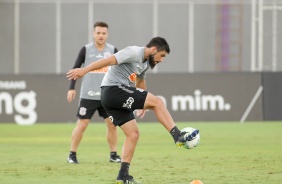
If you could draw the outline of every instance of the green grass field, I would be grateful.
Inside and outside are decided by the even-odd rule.
[[[169,133],[159,123],[139,123],[141,136],[131,166],[130,173],[144,184],[188,184],[194,179],[200,180],[205,184],[275,184],[282,183],[282,122],[250,122],[242,124],[237,123],[192,122],[194,123],[177,123],[179,128],[190,126],[200,129],[201,139],[200,145],[196,149],[188,150],[176,147]],[[48,124],[44,123],[31,126],[20,126],[13,124],[4,124],[0,123],[0,184],[36,184],[40,183],[53,184],[113,184],[119,169],[119,164],[108,162],[109,152],[105,137],[105,123],[91,123],[86,131],[78,151],[79,165],[71,165],[66,162],[69,150],[71,132],[75,124],[52,123]],[[119,154],[125,137],[119,129]]]

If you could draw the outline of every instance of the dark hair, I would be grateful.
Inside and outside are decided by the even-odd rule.
[[[152,38],[148,44],[145,46],[149,48],[155,46],[157,49],[157,51],[167,51],[165,52],[170,53],[170,50],[169,45],[165,39],[161,37],[156,37]]]
[[[104,22],[96,22],[94,25],[94,29],[97,27],[104,27],[108,28],[108,24]]]

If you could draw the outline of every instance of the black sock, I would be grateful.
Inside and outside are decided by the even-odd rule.
[[[110,157],[112,158],[116,158],[117,154],[117,152],[110,152]]]
[[[129,175],[129,171],[130,163],[125,162],[121,162],[121,165],[118,178],[123,178],[125,176]]]
[[[181,131],[175,126],[176,127],[173,127],[170,131],[170,133],[174,139],[175,143],[176,142],[178,141],[178,137]]]
[[[70,151],[69,155],[72,156],[76,156],[76,152],[72,151]]]

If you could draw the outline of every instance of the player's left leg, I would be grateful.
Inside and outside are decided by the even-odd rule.
[[[109,116],[106,111],[102,105],[101,101],[99,101],[99,106],[97,109],[100,117],[103,117],[106,124],[107,125],[106,136],[109,147],[110,152],[110,156],[109,161],[112,162],[119,163],[121,162],[121,158],[120,157],[117,153],[118,134],[117,128],[110,119]]]
[[[127,183],[139,184],[141,182],[135,181],[133,177],[129,175],[129,170],[130,164],[132,160],[134,153],[139,137],[139,132],[137,124],[135,119],[133,119],[120,126],[126,137],[124,143],[122,151],[122,160],[121,167],[119,173],[117,177],[116,184]]]
[[[110,155],[109,161],[112,162],[119,163],[121,162],[121,158],[120,157],[117,153],[118,134],[117,127],[113,124],[109,118],[105,118],[104,120],[107,126],[107,130],[106,134],[108,145],[109,145]]]
[[[122,161],[125,162],[130,163],[134,154],[135,148],[137,144],[139,137],[139,132],[136,120],[134,119],[120,126],[126,137],[124,143],[122,150]]]

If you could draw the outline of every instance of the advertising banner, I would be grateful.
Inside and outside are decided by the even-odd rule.
[[[150,92],[162,98],[175,121],[239,121],[243,119],[247,121],[256,121],[263,120],[262,97],[260,93],[255,100],[254,98],[261,84],[261,74],[255,73],[235,73],[217,74],[213,73],[197,74],[153,74],[151,73],[146,76],[147,90]],[[77,94],[75,100],[71,104],[67,102],[67,94],[69,83],[65,75],[0,75],[0,122],[9,122],[16,123],[20,125],[31,125],[37,122],[43,123],[48,122],[75,122],[80,88],[80,81],[77,82],[76,89]],[[153,122],[158,121],[152,111],[148,111],[142,120],[137,117],[137,122]],[[96,113],[92,121],[104,121]]]
[[[167,107],[175,121],[240,121],[245,113],[245,121],[257,121],[262,120],[262,98],[260,94],[247,114],[246,111],[250,105],[261,84],[260,78],[260,74],[256,73],[198,73],[196,74],[153,74],[147,76],[147,89],[154,94],[162,97],[166,103]],[[144,119],[149,120],[153,119],[155,117],[149,116],[149,112]]]
[[[270,72],[268,73],[263,73],[262,78],[264,89],[263,103],[264,107],[264,120],[271,121],[277,121],[277,120],[281,121],[282,119],[282,73],[277,72],[277,73]]]
[[[20,125],[29,125],[33,124],[37,122],[71,122],[75,121],[76,117],[76,113],[78,101],[79,89],[79,85],[77,85],[77,98],[70,105],[67,101],[67,94],[69,83],[68,79],[63,75],[0,75],[0,122],[14,122]]]

